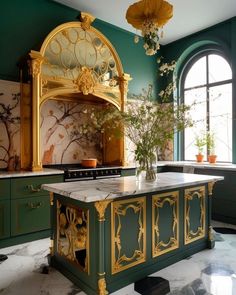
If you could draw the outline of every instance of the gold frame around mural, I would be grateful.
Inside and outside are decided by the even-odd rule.
[[[89,232],[90,228],[89,223],[89,209],[81,208],[79,206],[75,206],[70,204],[67,204],[58,200],[57,200],[56,206],[57,204],[57,213],[56,236],[56,250],[57,254],[61,256],[67,260],[69,262],[75,265],[80,269],[89,275],[90,273],[90,237]],[[70,244],[71,251],[71,255],[72,257],[64,255],[64,254],[61,248],[59,241],[61,227],[60,220],[60,210],[61,206],[65,206],[68,211],[70,215],[75,217],[75,216],[74,212],[79,209],[78,208],[85,212],[86,212],[86,248],[85,246],[86,252],[86,257],[85,266],[84,268],[78,263],[76,261],[73,257],[74,255],[74,248],[75,244],[68,241],[69,246]],[[74,219],[73,217],[69,226],[74,228],[75,231],[75,224]],[[69,233],[70,236],[73,233]],[[54,254],[55,252],[55,247],[54,249]]]
[[[146,198],[145,196],[139,197],[126,200],[116,201],[111,203],[111,270],[112,274],[114,274],[125,270],[129,268],[137,265],[142,263],[146,261]],[[139,213],[139,233],[137,243],[139,245],[139,249],[134,249],[132,257],[127,257],[124,253],[120,258],[120,251],[122,247],[120,237],[120,232],[122,225],[120,219],[120,215],[126,216],[126,212],[129,207],[133,209],[135,213]],[[116,230],[116,216],[118,216],[119,223],[117,233]],[[125,261],[131,263],[124,265],[121,263]],[[116,260],[116,248],[118,253],[118,257]],[[124,208],[121,207],[125,204]]]
[[[179,248],[179,191],[172,191],[174,192],[163,193],[156,195],[152,196],[152,257],[154,258],[163,254]],[[164,241],[159,241],[159,235],[160,229],[158,224],[159,218],[159,208],[162,208],[165,202],[168,202],[172,208],[173,218],[173,226],[172,224],[173,236],[169,239],[168,243],[162,242]]]
[[[81,13],[81,22],[71,22],[60,25],[50,32],[42,44],[40,51],[31,51],[30,54],[31,59],[32,87],[32,95],[33,99],[32,106],[32,138],[30,138],[25,136],[21,139],[26,142],[25,147],[32,142],[32,158],[31,169],[34,171],[38,171],[42,170],[41,148],[40,129],[40,107],[46,100],[53,97],[62,96],[70,94],[81,93],[88,94],[92,89],[95,97],[99,97],[113,104],[119,109],[123,110],[125,104],[128,88],[128,83],[131,79],[129,75],[124,73],[120,59],[115,49],[108,39],[100,32],[91,26],[94,17],[89,14]],[[49,90],[44,93],[43,88],[48,82],[57,83],[60,79],[58,76],[48,77],[42,73],[42,64],[47,61],[45,57],[45,52],[51,41],[57,34],[69,28],[81,28],[84,30],[88,30],[94,33],[109,49],[115,62],[118,75],[116,78],[117,87],[120,94],[120,101],[116,101],[109,95],[105,96],[100,89],[103,86],[99,84],[95,86],[88,71],[91,69],[85,67],[79,79],[75,81],[68,79],[63,79],[63,87],[55,89]],[[120,138],[120,151],[119,160],[123,166],[124,163],[125,154],[124,143],[124,139]],[[117,153],[112,155],[112,149],[107,148],[107,151],[110,151],[111,155],[109,159],[112,163],[112,159],[117,159]],[[111,93],[115,87],[110,87]]]
[[[204,238],[205,234],[205,220],[206,216],[205,209],[205,199],[206,195],[205,192],[205,188],[206,187],[202,186],[200,187],[196,187],[188,189],[185,190],[184,199],[184,216],[185,220],[184,227],[184,243],[185,245],[193,242],[202,238]],[[190,201],[193,200],[194,195],[196,195],[200,200],[200,216],[199,225],[197,231],[193,232],[190,228]]]

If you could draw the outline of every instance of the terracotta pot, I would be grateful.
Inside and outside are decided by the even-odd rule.
[[[197,157],[196,158],[197,162],[203,162],[204,155],[200,154],[199,154],[195,156]]]
[[[84,167],[89,168],[95,168],[97,165],[97,159],[94,159],[90,158],[88,159],[84,159],[81,161],[81,165]]]
[[[208,162],[211,163],[216,163],[216,160],[217,156],[215,155],[209,155],[208,158]]]

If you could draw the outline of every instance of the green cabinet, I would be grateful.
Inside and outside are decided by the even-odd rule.
[[[0,179],[0,248],[41,238],[49,236],[50,232],[50,201],[49,192],[40,189],[42,184],[63,182],[63,174],[60,175],[55,175],[22,177],[18,177],[6,179]]]
[[[2,201],[0,199],[0,240],[6,238],[8,238],[10,235],[10,200],[6,200]]]
[[[34,232],[44,230],[50,228],[50,201],[48,195],[45,196],[28,198],[16,199],[11,201],[11,234],[12,236]]]

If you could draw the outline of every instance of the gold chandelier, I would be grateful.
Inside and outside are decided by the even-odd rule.
[[[166,24],[173,15],[173,6],[166,1],[162,0],[142,0],[130,5],[126,13],[126,18],[128,23],[138,30],[141,30],[144,42],[144,46],[143,46],[145,50],[147,55],[154,55],[160,47],[159,42],[160,36],[159,32],[162,27]],[[135,36],[135,42],[136,44],[139,40],[138,36]]]

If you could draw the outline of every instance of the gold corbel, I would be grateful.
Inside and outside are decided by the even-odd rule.
[[[106,289],[106,283],[105,278],[102,278],[98,280],[98,294],[101,295],[107,295],[108,293],[108,291]]]
[[[54,202],[53,203],[54,199],[54,193],[52,192],[48,193],[50,194],[50,205],[53,206]]]
[[[54,240],[52,239],[50,239],[50,244],[51,242],[50,249],[50,255],[53,256],[54,254]]]
[[[88,13],[82,12],[81,13],[81,18],[80,16],[81,24],[81,28],[84,30],[89,30],[92,22],[95,20],[95,17]]]
[[[40,52],[35,51],[31,50],[30,54],[29,54],[32,60],[31,63],[31,71],[33,78],[34,78],[41,73],[41,65],[44,59],[42,55],[41,56]]]
[[[211,196],[212,196],[213,192],[213,189],[215,182],[209,182],[208,185],[208,195]]]
[[[98,213],[99,219],[99,221],[105,221],[105,211],[107,207],[111,202],[111,200],[104,200],[106,201],[101,201],[95,202],[95,204],[94,205]]]

